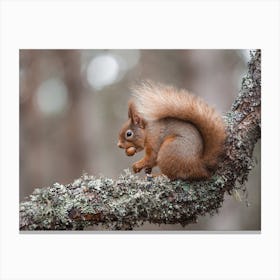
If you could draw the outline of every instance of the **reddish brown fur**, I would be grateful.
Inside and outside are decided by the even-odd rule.
[[[163,174],[167,175],[171,179],[186,179],[190,180],[205,179],[209,177],[211,171],[215,170],[219,157],[223,150],[223,146],[226,134],[222,118],[200,98],[194,96],[183,90],[178,90],[170,86],[156,85],[147,81],[134,90],[134,100],[130,101],[129,106],[129,116],[130,120],[123,126],[119,136],[119,146],[126,149],[133,146],[139,151],[145,148],[145,157],[133,165],[134,172],[138,172],[144,168],[151,168],[158,165]],[[128,129],[132,130],[134,134],[132,139],[126,139],[125,134]]]

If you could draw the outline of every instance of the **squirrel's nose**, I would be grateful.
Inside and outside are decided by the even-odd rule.
[[[119,140],[117,144],[119,148],[124,148],[120,141]]]

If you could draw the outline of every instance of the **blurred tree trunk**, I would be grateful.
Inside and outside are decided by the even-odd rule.
[[[81,72],[80,57],[80,52],[77,50],[58,50],[57,53],[58,58],[62,61],[64,72],[64,81],[68,90],[68,95],[70,107],[67,112],[65,125],[66,127],[65,132],[65,136],[61,139],[67,139],[67,151],[65,151],[66,157],[68,157],[69,165],[68,163],[66,174],[72,174],[73,178],[78,177],[82,170],[87,170],[88,168],[84,165],[86,161],[86,151],[82,148],[84,144],[81,136],[83,127],[81,126],[82,122],[80,118],[81,118],[81,104],[83,96],[83,86],[80,81],[82,80],[80,76]],[[76,165],[83,168],[81,170],[77,170]],[[71,164],[75,161],[75,165]]]

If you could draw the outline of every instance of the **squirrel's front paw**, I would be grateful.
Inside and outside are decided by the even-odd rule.
[[[134,173],[137,173],[141,171],[144,167],[141,161],[139,161],[133,164],[133,169]]]

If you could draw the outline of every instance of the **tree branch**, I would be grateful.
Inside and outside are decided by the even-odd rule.
[[[222,205],[225,191],[231,194],[241,190],[246,191],[244,184],[254,163],[252,155],[255,144],[261,135],[261,50],[251,52],[251,59],[248,65],[248,71],[242,82],[241,89],[238,96],[232,106],[231,111],[226,114],[225,119],[227,126],[228,136],[225,147],[226,153],[224,160],[213,177],[208,181],[195,182],[171,181],[164,176],[156,178],[151,181],[144,180],[132,174],[127,170],[116,181],[103,177],[98,178],[85,174],[71,184],[63,185],[56,183],[46,188],[36,189],[27,201],[20,203],[20,230],[80,230],[91,225],[100,224],[109,229],[134,229],[146,221],[153,223],[165,223],[172,224],[179,223],[183,225],[195,222],[198,216],[205,215],[206,213],[215,214]]]

